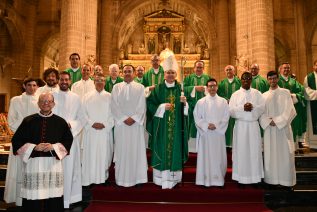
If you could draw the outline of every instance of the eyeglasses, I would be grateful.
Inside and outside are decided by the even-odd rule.
[[[54,102],[54,100],[39,100],[39,103],[44,105],[45,104],[50,104]]]

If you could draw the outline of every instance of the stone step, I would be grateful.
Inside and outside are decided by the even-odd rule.
[[[297,171],[296,174],[297,181],[297,185],[317,185],[317,171],[305,170],[307,171]]]
[[[8,166],[4,164],[0,164],[0,181],[5,181],[6,177],[7,167]]]
[[[8,163],[9,151],[0,151],[0,165],[3,164],[1,165],[6,165]]]
[[[317,170],[317,153],[315,152],[311,153],[299,155],[296,155],[295,158],[295,162],[296,168],[316,168]]]

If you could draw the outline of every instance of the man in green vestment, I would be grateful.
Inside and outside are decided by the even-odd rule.
[[[186,94],[190,98],[188,102],[189,102],[189,140],[188,142],[189,152],[197,152],[196,147],[196,138],[197,130],[195,124],[193,115],[193,111],[198,100],[204,97],[205,95],[206,86],[205,86],[207,82],[210,78],[207,74],[204,73],[204,61],[199,60],[195,62],[194,67],[194,73],[191,74],[184,79],[184,90]]]
[[[218,88],[218,95],[221,97],[225,98],[228,102],[228,104],[231,97],[231,96],[235,91],[239,90],[241,86],[241,82],[239,78],[235,76],[235,70],[234,66],[230,65],[227,65],[224,70],[226,74],[227,78],[226,78],[219,83]],[[228,127],[226,131],[226,146],[228,147],[232,147],[232,141],[233,131],[235,120],[234,118],[230,117]]]
[[[112,92],[112,89],[114,85],[118,83],[123,82],[123,80],[120,76],[119,78],[119,66],[116,64],[111,64],[109,67],[109,75],[106,79],[105,90],[110,93]]]
[[[316,148],[317,146],[317,85],[317,60],[315,60],[313,64],[313,72],[309,73],[305,78],[304,80],[305,94],[306,100],[308,100],[307,109],[307,116],[308,120],[307,125],[308,125],[307,138],[309,142],[310,147],[312,148]]]
[[[80,80],[81,80],[82,76],[80,64],[80,55],[77,53],[72,53],[69,57],[69,59],[71,67],[65,70],[65,71],[69,73],[71,77],[71,84],[72,84]]]
[[[135,76],[134,81],[139,83],[142,84],[143,84],[143,77],[145,69],[143,66],[140,65],[136,67],[135,72],[135,74],[136,78]]]
[[[255,63],[256,64],[252,64],[250,69],[251,71],[252,76],[252,80],[251,87],[258,90],[262,93],[263,93],[269,90],[269,86],[270,87],[266,79],[259,75],[259,69],[260,71],[259,65]]]
[[[181,85],[175,80],[176,78],[178,66],[174,54],[165,59],[163,64],[164,70],[164,75],[165,81],[156,86],[147,100],[147,108],[149,112],[153,117],[153,126],[156,130],[150,133],[152,137],[151,152],[151,165],[153,168],[153,182],[157,185],[162,186],[163,189],[172,189],[177,183],[181,181],[183,164],[187,161],[188,155],[186,123],[185,118],[188,113],[188,105],[186,101],[186,97],[182,95],[181,89]],[[186,106],[182,107],[181,101]],[[184,110],[184,116],[182,116],[182,110]],[[182,129],[182,124],[183,126],[183,132]]]
[[[150,95],[151,91],[153,91],[155,87],[155,85],[157,85],[164,81],[164,71],[162,66],[160,66],[160,57],[156,54],[151,57],[152,68],[145,73],[143,77],[143,84],[145,88],[145,92],[147,97]]]
[[[294,79],[290,77],[291,71],[290,64],[287,62],[282,64],[279,68],[280,73],[280,77],[278,83],[279,87],[287,89],[291,92],[291,95],[297,115],[296,116],[291,123],[293,132],[294,140],[294,141],[298,143],[299,147],[302,147],[304,141],[303,139],[303,135],[306,131],[307,114],[306,113],[306,101],[304,95],[304,88],[299,82]]]

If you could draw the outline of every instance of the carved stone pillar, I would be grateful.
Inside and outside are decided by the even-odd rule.
[[[274,38],[273,13],[272,0],[241,0],[235,1],[236,7],[236,33],[237,55],[240,60],[240,64],[245,62],[248,67],[253,63],[258,63],[261,69],[260,74],[266,77],[266,73],[271,70],[274,70],[275,66],[274,42]],[[242,70],[240,69],[238,74],[241,74]]]
[[[217,38],[218,42],[219,58],[219,76],[213,76],[219,78],[217,79],[222,79],[226,77],[226,76],[223,70],[225,66],[229,64],[230,62],[230,50],[229,52],[230,46],[230,42],[229,38],[230,38],[229,31],[229,27],[228,6],[228,2],[226,1],[218,1],[218,3],[216,13],[217,19],[216,17],[217,25]]]
[[[59,70],[63,70],[69,67],[69,55],[74,52],[78,52],[81,56],[81,60],[83,59],[84,39],[84,18],[87,13],[85,12],[84,7],[84,0],[69,0],[65,1],[61,1],[62,5],[61,6],[61,10],[60,43],[59,58],[60,56],[59,63]]]
[[[112,36],[111,32],[112,26],[112,14],[111,10],[112,6],[107,0],[102,0],[101,7],[101,18],[100,23],[101,27],[100,38],[100,46],[99,44],[100,51],[99,58],[100,64],[103,68],[104,70],[104,74],[108,74],[108,67],[112,62],[113,64],[112,55],[116,55],[112,51]]]
[[[85,39],[82,63],[87,60],[87,56],[90,55],[94,55],[96,59],[96,55],[97,35],[97,24],[98,12],[97,14],[98,8],[98,0],[85,0],[85,9],[81,12],[84,17],[85,24],[84,31],[84,39]]]

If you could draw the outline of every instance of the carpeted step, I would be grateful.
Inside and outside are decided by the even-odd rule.
[[[92,201],[88,208],[86,208],[85,212],[107,211],[116,212],[129,212],[134,211],[143,212],[147,212],[152,211],[150,212],[161,211],[167,212],[184,211],[191,211],[208,212],[213,211],[230,212],[234,211],[253,212],[271,212],[262,202],[260,203],[255,202],[253,203],[246,202],[236,203],[225,203],[203,204],[202,203],[196,204],[174,204],[168,203],[170,204],[154,203],[134,203],[114,202],[110,202]]]
[[[140,187],[128,187],[130,188],[120,187],[113,184],[106,186],[102,186],[100,185],[93,187],[92,192],[93,196],[93,200],[112,201],[148,202],[176,202],[185,203],[183,202],[192,203],[227,203],[250,202],[263,202],[263,190],[254,188],[251,186],[247,186],[244,188],[239,188],[237,183],[233,182],[226,183],[224,188],[198,186],[193,183],[187,183],[179,184],[175,189],[161,189],[161,187],[151,183],[144,184]]]
[[[189,156],[187,162],[183,165],[186,167],[196,167],[197,157],[197,153],[189,153]],[[228,149],[227,152],[227,165],[228,167],[232,167],[232,158],[231,149]],[[151,164],[151,152],[148,148],[147,150],[147,156],[148,164]]]
[[[185,182],[195,182],[196,178],[196,168],[194,167],[185,167],[183,170],[183,176],[182,180]],[[112,165],[109,170],[109,174],[108,181],[113,182],[115,182],[115,174],[114,165]],[[232,168],[227,168],[227,172],[225,177],[225,181],[228,182],[232,181]],[[148,182],[153,182],[153,171],[152,167],[149,167],[148,170]]]

